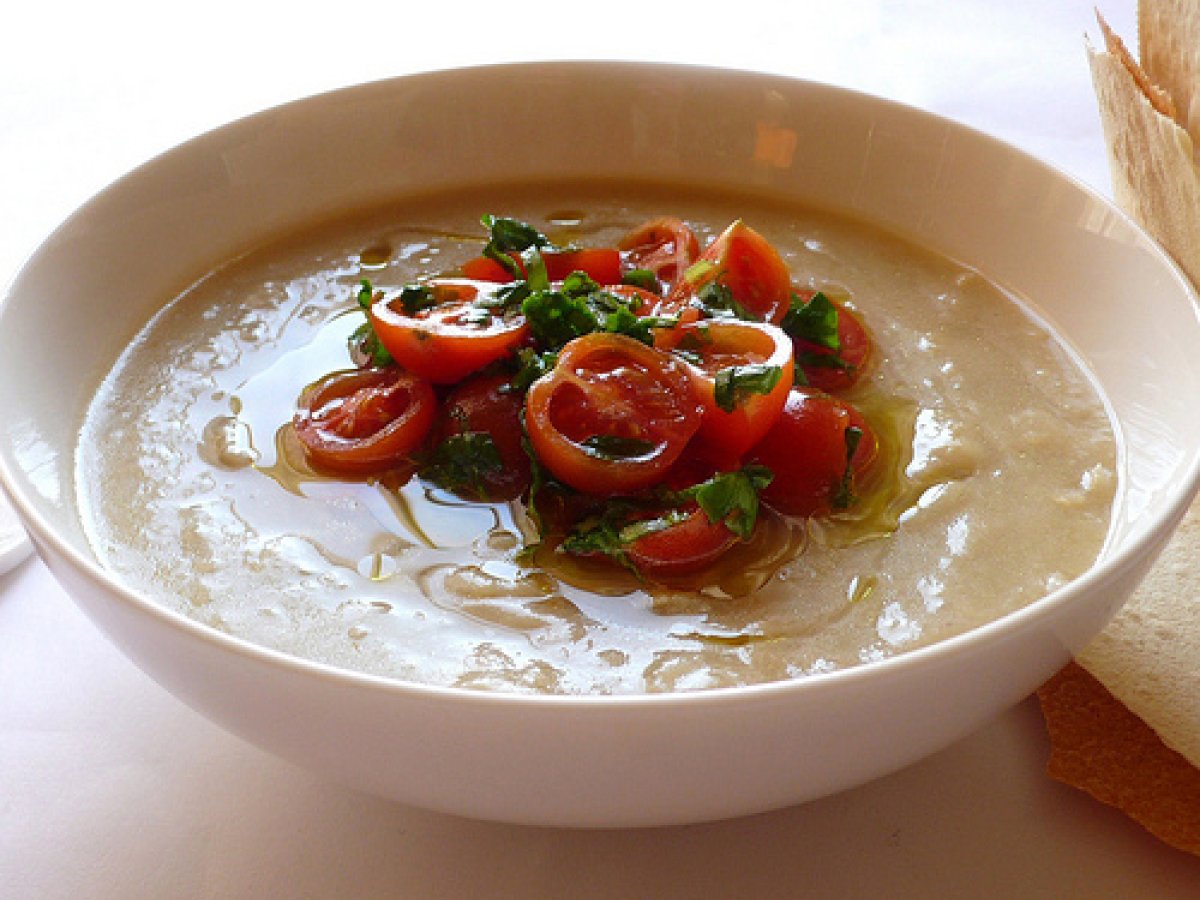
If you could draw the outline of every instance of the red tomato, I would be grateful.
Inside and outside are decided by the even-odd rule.
[[[846,478],[848,449],[846,431],[854,426],[863,432],[850,462],[852,474],[848,487],[853,490],[854,481],[866,472],[877,458],[878,444],[873,431],[857,409],[841,399],[807,388],[796,388],[790,392],[781,416],[762,440],[750,450],[746,462],[766,465],[774,475],[773,481],[761,492],[761,500],[784,514],[804,516],[820,515],[835,511]]]
[[[667,297],[668,306],[683,308],[706,285],[714,281],[728,288],[734,299],[748,311],[766,321],[780,323],[789,309],[792,290],[790,273],[779,254],[764,237],[737,219],[701,255],[699,261],[689,269]]]
[[[701,408],[685,368],[671,356],[621,334],[593,333],[573,340],[561,350],[555,369],[532,384],[526,399],[526,429],[538,457],[557,479],[583,492],[605,496],[632,493],[655,484],[678,457],[701,423]]]
[[[699,247],[697,239],[688,225],[678,218],[668,216],[651,220],[630,231],[618,244],[628,267],[648,270],[654,273],[660,280],[669,284],[674,283],[699,256]]]
[[[856,314],[835,302],[838,312],[838,335],[840,347],[837,351],[800,339],[793,339],[796,357],[810,386],[829,393],[838,393],[846,390],[856,383],[871,359],[873,344],[865,326]],[[832,361],[839,358],[844,365],[823,365],[813,359],[823,357]],[[808,303],[814,292],[798,292]]]
[[[363,369],[333,373],[319,380],[302,394],[293,421],[294,430],[311,462],[319,468],[352,474],[370,474],[401,466],[422,443],[430,430],[436,415],[436,398],[429,383],[393,366],[381,369]]]
[[[622,279],[621,256],[616,248],[586,248],[560,251],[541,251],[550,282],[561,281],[574,272],[582,271],[602,286],[621,284]],[[485,257],[477,257],[464,264],[463,271],[466,278],[480,281],[507,283],[514,280],[513,275],[495,260]],[[513,254],[514,259],[524,272],[518,254]]]
[[[434,451],[450,437],[467,432],[487,434],[492,439],[503,469],[482,473],[480,486],[487,500],[509,500],[520,496],[529,487],[531,478],[531,463],[522,445],[523,433],[520,420],[523,400],[518,394],[503,389],[511,382],[508,375],[476,376],[456,386],[445,399],[434,430],[434,437],[431,443]]]
[[[712,523],[703,511],[697,507],[683,520],[660,531],[650,533],[636,540],[625,549],[628,557],[639,571],[649,576],[658,578],[690,574],[711,564],[739,541],[737,537],[723,522]]]
[[[512,353],[526,338],[529,330],[524,317],[518,314],[497,315],[473,302],[481,289],[479,283],[461,279],[444,279],[430,283],[439,302],[434,306],[408,314],[396,298],[381,298],[370,307],[369,314],[380,341],[398,363],[407,370],[435,383],[446,384],[457,382],[487,365]]]
[[[792,341],[782,330],[772,325],[728,319],[709,319],[672,329],[672,336],[677,339],[676,347],[698,361],[689,362],[689,370],[704,406],[700,437],[728,457],[738,458],[765,435],[781,414],[793,383],[794,374]],[[736,376],[731,387],[719,388],[718,382],[732,373],[749,373],[747,367],[762,366],[778,370],[778,381],[765,393],[738,388]],[[731,412],[721,408],[718,401],[720,395],[734,404]]]

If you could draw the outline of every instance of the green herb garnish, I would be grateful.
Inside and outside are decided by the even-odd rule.
[[[698,485],[676,493],[675,497],[678,503],[693,498],[707,516],[710,522],[722,522],[736,535],[744,540],[749,538],[755,526],[759,510],[759,492],[773,481],[773,473],[764,466],[752,464],[733,472],[719,474]]]
[[[622,275],[622,283],[643,289],[651,292],[656,293],[660,290],[660,285],[659,280],[653,272],[647,269],[633,269],[626,272]]]
[[[734,365],[721,369],[715,374],[714,398],[719,408],[730,414],[748,394],[769,394],[778,384],[782,376],[782,368],[778,366],[760,364]]]
[[[854,489],[854,473],[852,461],[863,436],[863,430],[855,426],[850,426],[845,430],[844,435],[846,450],[846,465],[837,490],[831,500],[831,507],[836,510],[843,510],[849,508],[857,499]]]
[[[357,305],[367,316],[366,320],[355,329],[350,338],[350,345],[368,358],[374,366],[381,367],[391,364],[393,360],[389,352],[379,339],[369,315],[370,306],[383,295],[375,291],[368,279],[362,279],[355,294]]]
[[[522,254],[531,249],[539,250],[553,247],[551,241],[543,234],[528,224],[512,218],[498,217],[487,214],[480,219],[483,226],[489,230],[489,240],[483,250],[483,255],[499,264],[516,279],[526,278],[520,266],[510,253]]]
[[[838,308],[821,292],[817,292],[807,303],[796,294],[792,295],[790,306],[781,323],[781,328],[792,337],[810,342],[824,348],[835,351],[840,349],[840,341],[838,329]]]
[[[567,276],[560,289],[533,290],[522,302],[522,309],[534,338],[539,344],[551,349],[558,349],[577,337],[597,331],[624,334],[647,344],[653,344],[652,328],[672,326],[677,321],[676,317],[637,316],[630,301],[603,289],[585,273],[577,271]]]
[[[712,281],[700,288],[693,302],[710,318],[733,318],[748,321],[757,321],[761,318],[751,313],[734,298],[731,289],[725,285]]]
[[[653,442],[638,438],[604,434],[597,434],[589,437],[580,444],[585,448],[590,455],[607,460],[621,460],[642,457],[654,450],[657,445]]]
[[[526,347],[520,349],[517,354],[518,370],[508,385],[507,390],[522,393],[526,392],[532,383],[553,369],[557,361],[557,354],[550,351],[539,353],[531,348]]]
[[[483,499],[487,496],[487,477],[503,470],[503,463],[492,436],[486,432],[464,431],[447,438],[436,447],[421,474],[427,479],[445,489],[456,493],[471,492]]]

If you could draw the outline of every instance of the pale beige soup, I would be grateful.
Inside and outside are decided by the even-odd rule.
[[[802,677],[877,660],[964,632],[1032,602],[1087,569],[1105,540],[1116,479],[1114,437],[1104,405],[1077,360],[1034,315],[978,273],[869,227],[827,215],[690,191],[545,185],[483,190],[413,202],[323,226],[248,253],[191,286],[145,329],[105,379],[85,420],[78,457],[79,489],[89,535],[100,560],[132,585],[189,616],[252,642],[325,663],[410,681],[508,691],[620,693],[696,689]],[[519,506],[468,504],[413,480],[397,493],[373,482],[312,478],[290,464],[289,423],[299,389],[327,371],[349,367],[346,337],[362,320],[352,296],[363,276],[386,289],[477,256],[486,235],[477,220],[483,212],[522,217],[565,241],[611,246],[627,228],[653,215],[682,215],[705,240],[739,216],[775,242],[800,284],[823,289],[859,309],[878,344],[878,363],[854,394],[890,449],[887,485],[847,520],[808,526],[769,516],[755,545],[739,552],[697,591],[652,589],[619,575],[607,580],[558,558],[536,567],[517,556],[533,533]]]

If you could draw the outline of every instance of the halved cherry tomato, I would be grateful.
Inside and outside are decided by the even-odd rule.
[[[712,523],[705,512],[697,506],[686,518],[659,531],[652,532],[632,542],[626,549],[628,557],[638,570],[647,576],[660,578],[689,574],[710,565],[740,540],[723,522]]]
[[[762,440],[750,450],[746,462],[762,464],[773,472],[773,480],[761,493],[761,500],[782,513],[801,516],[823,515],[835,510],[851,499],[857,479],[867,472],[877,457],[878,443],[873,431],[859,411],[846,401],[810,388],[793,388],[780,417]],[[847,429],[859,428],[861,436],[852,456],[848,454]]]
[[[730,225],[701,255],[698,261],[687,270],[668,295],[666,306],[681,309],[705,286],[714,281],[728,288],[736,301],[749,312],[768,322],[780,323],[789,308],[792,289],[790,273],[777,251],[764,237],[738,219]]]
[[[373,474],[403,465],[425,439],[435,419],[437,408],[436,397],[429,383],[395,366],[379,369],[362,369],[331,373],[302,393],[292,425],[311,462],[319,468],[352,474]]]
[[[548,250],[542,252],[549,280],[554,282],[563,280],[575,271],[582,271],[602,286],[621,284],[622,279],[621,256],[617,248],[584,248],[568,250]],[[512,274],[495,260],[485,257],[477,257],[464,264],[463,271],[466,278],[475,280],[502,283],[510,282],[515,279]],[[512,254],[514,261],[524,271],[518,254]]]
[[[496,448],[502,469],[481,473],[481,484],[470,486],[480,488],[487,500],[509,500],[520,496],[529,486],[531,478],[531,463],[522,445],[523,435],[520,419],[523,401],[519,395],[505,389],[510,382],[509,376],[501,374],[472,377],[456,386],[444,400],[431,443],[435,452],[450,437],[468,432],[487,434]]]
[[[617,244],[628,267],[649,270],[669,286],[675,282],[699,256],[699,245],[694,233],[686,223],[675,217],[665,216],[644,223],[631,231]]]
[[[873,348],[873,343],[864,325],[857,315],[836,301],[832,301],[838,312],[838,336],[840,347],[836,351],[805,340],[794,339],[795,355],[809,385],[829,393],[837,393],[847,390],[856,383],[869,363]],[[815,292],[811,291],[796,291],[807,304]]]
[[[687,354],[689,370],[705,408],[699,435],[707,443],[723,452],[726,457],[739,457],[765,435],[781,414],[793,383],[793,347],[791,338],[776,326],[730,319],[711,319],[677,327],[670,332],[679,350]],[[775,383],[764,392],[753,389],[756,372],[760,379],[771,377]],[[721,400],[733,409],[722,409]]]
[[[383,297],[371,306],[369,314],[378,338],[396,361],[405,369],[430,381],[441,384],[454,383],[513,352],[526,338],[529,330],[524,317],[516,313],[500,315],[473,302],[480,292],[481,284],[466,279],[441,279],[430,283],[438,301],[436,305],[410,313],[405,311],[398,299]]]
[[[702,410],[685,367],[671,356],[621,334],[595,333],[574,339],[561,350],[555,368],[532,385],[526,398],[526,429],[540,460],[559,480],[583,492],[605,496],[631,493],[654,485],[678,457],[700,425]]]

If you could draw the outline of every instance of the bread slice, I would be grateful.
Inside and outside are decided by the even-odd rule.
[[[1152,728],[1118,701],[1103,685],[1079,665],[1071,663],[1038,691],[1051,739],[1051,753],[1046,769],[1052,777],[1085,791],[1102,802],[1117,807],[1163,841],[1180,850],[1200,855],[1200,771],[1181,755],[1165,746]]]
[[[1194,158],[1195,145],[1187,130],[1176,120],[1178,106],[1134,61],[1120,40],[1100,18],[1107,48],[1103,51],[1087,49],[1105,137],[1115,201],[1165,247],[1193,282],[1200,285],[1200,178]]]
[[[1053,744],[1048,773],[1118,807],[1172,846],[1200,855],[1200,627],[1200,507],[1197,503],[1188,513],[1144,582],[1104,631],[1038,693]],[[1097,13],[1106,48],[1087,50],[1108,152],[1115,201],[1154,236],[1196,285],[1200,285],[1200,173],[1194,153],[1200,136],[1200,0],[1140,0],[1138,9],[1140,65]]]

